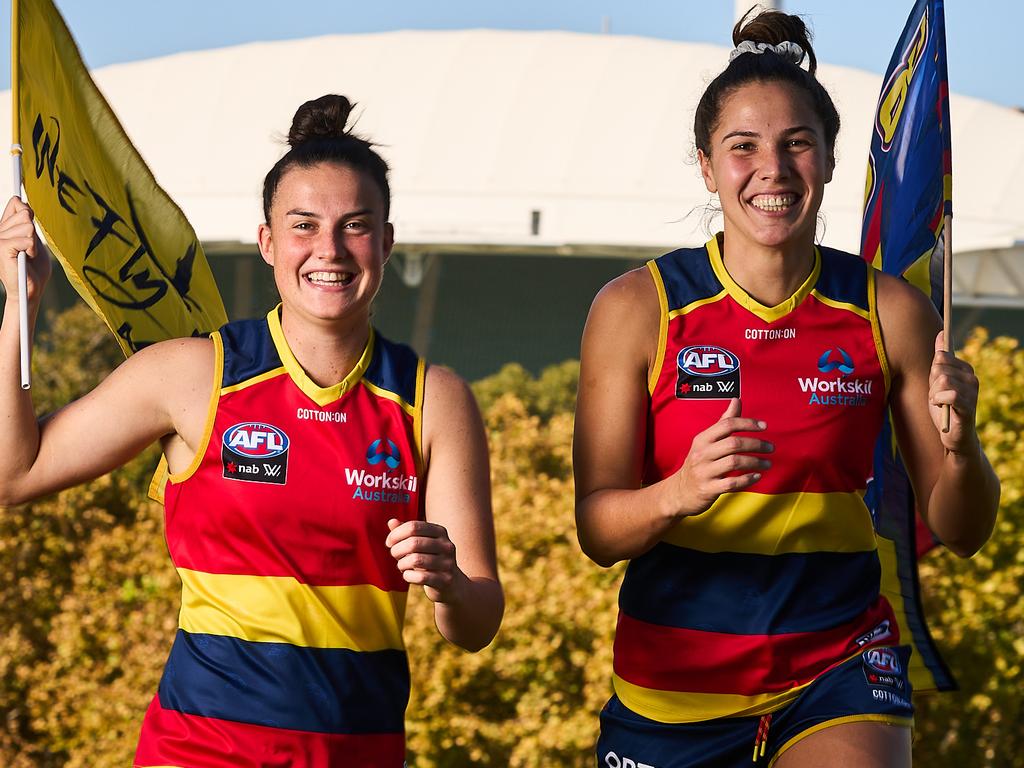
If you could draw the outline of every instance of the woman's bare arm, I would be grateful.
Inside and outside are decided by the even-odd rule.
[[[952,551],[964,558],[976,553],[992,533],[999,500],[999,482],[979,442],[975,422],[979,383],[970,365],[941,350],[940,319],[929,301],[920,291],[898,279],[880,274],[877,280],[878,314],[893,376],[890,404],[900,449],[913,486],[919,511],[931,531]],[[950,432],[941,432],[942,404],[951,405]]]

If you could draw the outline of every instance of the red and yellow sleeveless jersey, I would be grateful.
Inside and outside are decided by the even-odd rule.
[[[720,717],[763,714],[783,706],[821,673],[873,643],[897,643],[898,631],[891,606],[880,592],[880,571],[872,520],[862,498],[871,474],[873,449],[886,405],[889,375],[875,309],[874,271],[857,256],[816,248],[812,272],[791,298],[774,308],[761,305],[738,286],[725,269],[717,238],[703,248],[678,250],[648,263],[662,303],[658,356],[650,374],[644,482],[651,485],[680,469],[694,437],[720,419],[730,398],[741,397],[743,415],[768,423],[762,437],[776,446],[761,480],[745,491],[723,494],[706,513],[684,519],[647,553],[629,562],[621,589],[614,658],[614,688],[620,700],[637,714],[662,722],[694,722]]]
[[[157,693],[146,714],[134,765],[204,768],[371,766],[398,768],[404,763],[404,714],[409,694],[409,676],[402,631],[408,587],[386,545],[388,519],[417,520],[422,510],[420,431],[425,364],[408,348],[390,343],[372,331],[359,363],[340,384],[322,389],[308,378],[287,346],[276,309],[265,319],[230,323],[212,336],[216,351],[216,381],[201,449],[186,472],[170,476],[165,495],[167,545],[183,585],[179,626]]]

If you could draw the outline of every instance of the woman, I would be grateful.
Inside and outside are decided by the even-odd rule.
[[[696,111],[695,136],[702,175],[709,191],[720,198],[725,230],[703,248],[675,251],[609,283],[596,298],[584,332],[575,444],[578,537],[585,552],[600,565],[630,560],[620,593],[613,696],[602,713],[599,765],[729,766],[778,760],[778,766],[909,766],[912,711],[906,668],[910,648],[901,644],[892,606],[879,592],[879,561],[870,516],[862,500],[884,411],[890,407],[922,515],[932,531],[960,557],[975,553],[992,531],[1000,488],[974,432],[977,383],[970,366],[943,351],[938,318],[927,299],[902,281],[876,272],[855,256],[814,246],[814,230],[825,184],[831,179],[840,117],[814,74],[817,63],[801,19],[767,10],[734,30],[735,51],[727,68],[708,86]],[[950,432],[939,431],[943,404],[952,408]]]
[[[7,299],[0,339],[5,382],[0,408],[8,427],[0,445],[0,504],[16,504],[95,478],[126,462],[154,440],[160,439],[170,470],[165,502],[168,548],[184,585],[179,628],[160,685],[143,722],[135,766],[402,766],[404,758],[403,725],[409,682],[401,629],[409,584],[421,585],[433,604],[437,628],[446,639],[473,652],[490,643],[500,623],[504,602],[496,571],[485,434],[473,397],[461,379],[443,368],[427,367],[411,350],[383,339],[369,325],[371,306],[393,245],[387,166],[368,142],[345,130],[351,106],[343,96],[325,96],[298,108],[289,137],[290,150],[266,176],[258,247],[273,271],[282,302],[265,319],[230,323],[207,339],[178,339],[154,345],[131,357],[90,394],[37,423],[28,393],[17,387],[18,354],[16,253],[23,249],[29,256],[29,306],[34,319],[50,269],[24,204],[12,199],[0,224],[0,252]],[[77,450],[82,433],[90,434],[91,452]]]

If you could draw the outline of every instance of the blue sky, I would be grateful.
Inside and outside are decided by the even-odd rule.
[[[299,38],[323,34],[413,29],[495,28],[532,30],[553,29],[598,33],[607,17],[611,33],[636,35],[728,45],[734,6],[732,0],[438,0],[384,0],[374,3],[345,0],[173,0],[56,0],[90,67],[253,41]],[[1024,3],[1019,0],[947,0],[946,11],[950,85],[953,91],[1011,106],[1024,107],[1024,81],[1019,33],[1024,27]],[[821,61],[883,73],[912,3],[907,0],[785,0],[783,9],[807,16],[816,34],[815,47]],[[0,0],[0,62],[0,89],[10,88],[9,36],[10,0]]]

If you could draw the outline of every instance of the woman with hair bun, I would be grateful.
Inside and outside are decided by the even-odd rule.
[[[814,245],[816,217],[833,170],[839,114],[815,75],[816,61],[807,30],[799,17],[768,10],[736,25],[729,65],[709,84],[696,110],[694,130],[701,171],[708,190],[720,198],[725,228],[702,248],[676,250],[610,282],[596,297],[584,331],[574,450],[579,540],[586,554],[602,566],[629,560],[620,593],[612,697],[601,714],[599,766],[738,766],[758,762],[789,768],[804,766],[909,766],[913,708],[907,669],[910,648],[880,587],[879,555],[869,512],[863,500],[884,411],[890,409],[921,514],[935,535],[962,558],[977,552],[992,531],[1000,488],[974,430],[978,383],[970,366],[943,351],[938,316],[925,296],[899,279],[876,272],[859,257]],[[942,405],[951,406],[951,429],[940,432]]]
[[[0,412],[8,425],[0,441],[0,504],[20,503],[103,475],[159,438],[171,472],[165,494],[167,545],[183,584],[180,624],[157,692],[145,716],[134,766],[200,768],[371,766],[398,768],[404,764],[404,714],[410,688],[401,628],[409,585],[420,585],[433,603],[436,628],[451,642],[473,652],[490,643],[502,619],[503,595],[497,578],[485,431],[472,395],[462,380],[444,368],[429,367],[410,349],[382,338],[370,325],[371,308],[393,245],[387,165],[368,142],[345,129],[352,106],[343,96],[326,96],[299,107],[288,138],[291,148],[266,176],[258,241],[263,258],[272,268],[282,302],[263,319],[231,322],[207,339],[177,339],[150,346],[131,357],[90,394],[37,423],[28,393],[17,387],[18,351],[16,256],[20,249],[29,255],[29,307],[34,318],[50,270],[25,205],[13,198],[0,222],[0,252],[7,302],[0,334]],[[90,434],[91,452],[77,450],[80,434]]]

